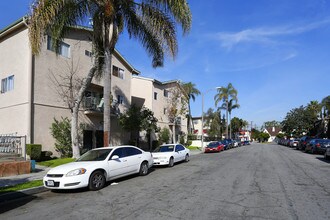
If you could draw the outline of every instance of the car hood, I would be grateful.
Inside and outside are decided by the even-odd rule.
[[[92,161],[88,162],[73,162],[66,164],[61,165],[51,169],[51,170],[48,171],[48,174],[65,174],[69,172],[70,171],[80,168],[84,168],[88,170],[88,168],[98,166],[99,163],[100,167],[104,162],[105,161]]]

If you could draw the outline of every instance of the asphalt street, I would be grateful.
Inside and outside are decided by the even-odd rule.
[[[213,219],[314,219],[330,219],[330,162],[324,160],[322,155],[311,155],[292,149],[274,144],[254,144],[219,153],[193,155],[190,162],[177,164],[172,168],[163,167],[153,169],[149,175],[144,177],[134,176],[111,183],[101,190],[96,192],[81,190],[54,192],[49,191],[3,204],[0,208],[0,219],[72,219],[135,219],[198,219],[202,220]]]

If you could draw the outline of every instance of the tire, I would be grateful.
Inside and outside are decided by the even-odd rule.
[[[141,163],[139,173],[140,176],[146,176],[149,172],[148,162],[145,161]]]
[[[96,191],[102,189],[104,187],[106,180],[104,175],[102,171],[96,171],[92,173],[89,179],[89,190],[94,191]]]
[[[184,161],[187,162],[189,162],[189,154],[186,154],[185,159]],[[219,152],[220,152],[220,151],[219,150]]]
[[[172,156],[169,161],[169,162],[168,166],[171,167],[175,166],[174,165],[174,158]]]

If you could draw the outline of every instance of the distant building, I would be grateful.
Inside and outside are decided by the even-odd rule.
[[[281,128],[280,127],[270,126],[272,127],[267,127],[262,131],[269,134],[270,136],[268,140],[268,142],[273,142],[278,134],[283,132],[281,130]]]

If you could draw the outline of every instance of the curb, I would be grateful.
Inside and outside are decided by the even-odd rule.
[[[0,195],[0,204],[3,203],[8,202],[12,200],[14,200],[25,197],[32,196],[32,195],[48,191],[50,190],[46,188],[43,186],[38,186],[40,187],[35,187],[18,191],[5,193],[5,194]]]

